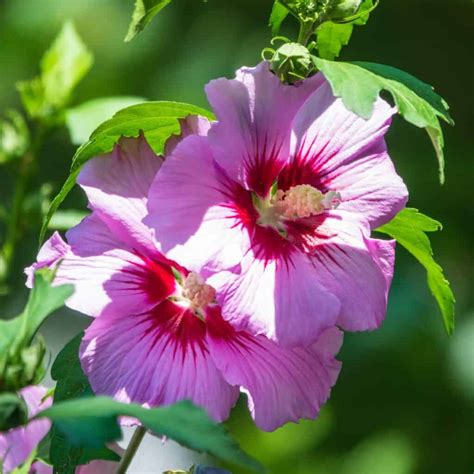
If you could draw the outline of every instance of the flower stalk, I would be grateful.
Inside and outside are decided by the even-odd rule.
[[[135,431],[125,452],[121,460],[118,468],[116,472],[118,474],[125,474],[127,471],[146,433],[146,429],[142,426],[138,426]]]
[[[304,46],[306,46],[307,45],[310,38],[314,32],[315,30],[315,22],[311,21],[304,21],[300,20],[300,27],[297,42],[298,43]]]

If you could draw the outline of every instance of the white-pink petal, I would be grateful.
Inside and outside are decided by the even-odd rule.
[[[330,390],[337,378],[341,363],[334,358],[342,341],[342,333],[334,328],[326,330],[320,339],[311,346],[286,349],[262,336],[252,336],[248,333],[234,331],[229,327],[226,333],[222,328],[222,322],[208,321],[208,338],[210,350],[217,366],[230,384],[241,386],[241,391],[247,394],[250,411],[258,427],[269,432],[290,421],[295,422],[302,418],[314,418],[318,415],[321,405],[329,398]]]
[[[117,238],[138,250],[154,251],[154,246],[150,231],[141,221],[147,213],[146,209],[148,190],[162,163],[162,159],[155,154],[142,135],[138,139],[122,138],[115,147],[112,153],[96,157],[86,163],[78,176],[77,181],[86,192],[89,202],[89,207],[98,214]]]

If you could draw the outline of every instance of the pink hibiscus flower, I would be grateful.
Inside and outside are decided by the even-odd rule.
[[[395,170],[383,140],[395,110],[379,97],[372,118],[365,120],[347,110],[320,73],[294,86],[284,85],[269,70],[266,62],[255,67],[239,69],[235,80],[220,79],[212,81],[206,88],[208,98],[218,118],[206,136],[191,136],[183,140],[166,160],[150,189],[148,225],[154,229],[160,250],[192,271],[213,273],[208,282],[215,288],[223,317],[238,329],[264,335],[285,345],[310,344],[327,328],[336,324],[345,330],[356,331],[378,328],[385,315],[388,292],[393,272],[394,242],[370,238],[371,230],[392,219],[404,206],[407,200],[407,189]]]
[[[7,474],[24,463],[50,430],[51,422],[47,419],[38,419],[30,422],[25,426],[13,428],[6,432],[0,433],[0,460],[1,472]],[[29,418],[32,418],[42,411],[51,406],[52,402],[52,397],[46,397],[47,389],[41,386],[30,386],[24,388],[19,392],[27,405]],[[78,466],[76,470],[76,474],[111,474],[116,473],[117,463],[110,461],[101,461],[93,461],[86,465]],[[31,465],[30,473],[39,474],[53,474],[52,467],[40,461],[36,461]],[[112,449],[119,454],[123,453],[120,447],[114,444]]]
[[[45,265],[54,266],[59,262],[55,283],[73,283],[76,291],[68,302],[69,306],[96,318],[86,331],[80,350],[81,365],[95,393],[110,395],[123,402],[137,402],[149,407],[164,405],[187,399],[204,408],[217,422],[227,418],[241,391],[247,393],[250,409],[257,425],[264,430],[272,430],[284,423],[302,418],[314,418],[327,398],[340,370],[340,363],[334,358],[342,341],[342,333],[334,327],[329,328],[309,347],[283,348],[262,335],[255,336],[245,331],[237,331],[222,318],[220,306],[215,302],[215,289],[206,282],[207,275],[189,271],[173,261],[166,259],[156,248],[150,229],[141,222],[147,212],[147,195],[152,181],[162,162],[142,139],[123,139],[111,154],[95,158],[86,164],[78,179],[88,197],[92,214],[67,233],[67,244],[56,232],[38,254],[38,261],[28,272]],[[194,132],[209,128],[205,121],[194,118],[186,123],[195,122]]]

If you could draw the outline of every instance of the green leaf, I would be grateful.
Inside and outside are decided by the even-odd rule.
[[[206,110],[192,105],[174,102],[150,102],[132,106],[119,111],[113,118],[107,121],[97,128],[86,143],[79,148],[74,156],[70,174],[59,193],[52,202],[47,214],[40,233],[40,243],[43,240],[51,218],[74,185],[81,168],[91,158],[111,151],[122,136],[129,137],[137,137],[143,132],[148,142],[157,154],[162,154],[167,139],[173,134],[180,134],[179,119],[192,115],[200,115],[210,119],[214,118],[212,114]]]
[[[271,29],[272,34],[276,36],[279,32],[283,22],[290,12],[284,5],[277,0],[275,0],[272,9],[269,20],[269,25]]]
[[[158,13],[164,8],[171,3],[172,0],[135,0],[135,4],[131,22],[129,26],[128,32],[125,38],[126,42],[130,41],[147,26]]]
[[[72,22],[66,22],[52,46],[46,53],[41,62],[41,77],[45,90],[45,95],[49,103],[53,104],[57,107],[61,107],[67,103],[73,90],[91,68],[93,61],[93,55],[87,48],[78,34]]]
[[[109,119],[117,112],[122,109],[139,103],[143,103],[146,99],[141,97],[127,96],[118,96],[116,97],[108,97],[96,99],[83,103],[78,106],[71,108],[66,111],[66,125],[69,131],[72,143],[77,145],[81,145],[88,140],[91,134],[100,124]]]
[[[348,44],[353,31],[353,23],[344,23],[340,24],[329,21],[321,24],[316,30],[317,38],[317,46],[318,52],[321,58],[332,60],[338,57],[342,49],[342,47]]]
[[[426,129],[433,142],[438,159],[440,182],[444,184],[444,141],[439,117],[453,125],[446,102],[434,92],[432,87],[408,74],[388,66],[362,62],[356,63],[337,62],[314,58],[317,67],[325,76],[331,85],[334,94],[342,99],[345,106],[351,111],[366,119],[371,117],[375,102],[383,89],[391,93],[399,113],[410,123],[418,127]]]
[[[365,0],[362,2],[359,0],[344,0],[336,5],[335,9],[330,12],[328,16],[331,19],[322,23],[316,30],[317,38],[316,46],[320,57],[329,60],[335,60],[340,54],[342,48],[348,44],[353,32],[354,25],[363,25],[367,23],[370,13],[375,7],[373,0]]]
[[[388,235],[395,239],[415,257],[427,271],[427,275],[428,285],[439,306],[447,333],[450,335],[454,332],[455,318],[455,298],[448,282],[444,276],[442,268],[434,261],[431,245],[426,233],[440,230],[442,227],[440,223],[421,213],[417,209],[407,208],[402,211],[389,222],[376,230]]]
[[[79,348],[83,335],[83,331],[64,346],[56,358],[51,369],[51,377],[57,382],[54,395],[54,404],[67,400],[94,396],[89,383],[82,370],[79,359]],[[84,464],[96,459],[119,460],[119,456],[111,450],[104,446],[94,447],[81,447],[72,445],[66,435],[53,426],[51,430],[51,440],[49,452],[49,460],[53,464],[55,471],[64,474],[74,474],[77,465]]]
[[[52,218],[48,224],[48,229],[61,230],[65,231],[79,224],[88,214],[88,213],[82,211],[69,209],[71,210],[58,210],[52,217]]]
[[[51,369],[51,377],[57,382],[54,394],[54,402],[62,401],[85,396],[90,396],[93,394],[88,381],[81,367],[78,354],[81,341],[84,334],[85,333],[81,332],[66,344],[56,357]]]
[[[412,75],[406,72],[390,66],[367,62],[354,62],[352,63],[370,71],[375,74],[386,79],[400,82],[433,107],[441,118],[450,125],[454,125],[454,121],[449,112],[449,106],[445,100],[435,92],[433,87],[423,82]]]
[[[73,291],[72,285],[51,286],[52,272],[46,269],[42,269],[35,273],[34,286],[30,293],[27,304],[22,314],[15,318],[8,320],[0,320],[0,355],[10,348],[16,348],[30,343],[40,326],[51,313],[62,306],[67,298],[72,295]]]
[[[66,22],[63,26],[61,31],[50,48],[43,57],[40,64],[40,75],[32,80],[19,82],[17,86],[24,106],[31,118],[47,120],[56,120],[55,115],[65,107],[69,101],[72,93],[75,88],[91,68],[93,61],[92,53],[87,48],[77,33],[72,22]]]
[[[70,285],[63,285],[56,287],[51,287],[52,272],[46,268],[35,272],[34,286],[30,293],[27,304],[21,315],[9,320],[0,320],[0,390],[17,390],[32,383],[38,382],[38,376],[43,373],[42,362],[45,351],[44,345],[41,339],[33,340],[40,326],[49,315],[64,304],[65,300],[72,294],[74,288]]]
[[[42,412],[38,417],[47,417],[53,422],[57,429],[66,434],[71,442],[79,446],[87,446],[100,447],[106,443],[121,438],[121,431],[116,419],[120,416],[130,416],[139,419],[143,426],[157,435],[164,435],[193,450],[204,452],[236,464],[259,471],[263,470],[262,466],[255,460],[243,452],[239,447],[229,436],[222,426],[212,421],[203,410],[186,401],[165,407],[148,409],[136,404],[124,404],[107,397],[93,397],[59,403]]]
[[[30,144],[30,137],[28,127],[22,115],[15,110],[11,109],[5,112],[5,119],[0,119],[0,164],[24,156]]]

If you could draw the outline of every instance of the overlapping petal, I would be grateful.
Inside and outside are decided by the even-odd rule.
[[[388,293],[393,273],[395,242],[379,240],[370,238],[370,228],[361,226],[357,218],[345,211],[338,210],[327,213],[323,224],[318,229],[319,237],[314,243],[309,258],[313,267],[313,271],[307,274],[307,278],[315,279],[337,297],[342,306],[336,323],[342,328],[349,331],[358,331],[375,329],[379,327],[385,316]]]
[[[30,275],[33,270],[42,266],[57,267],[55,280],[55,284],[72,284],[76,290],[66,303],[69,307],[94,317],[110,312],[119,311],[125,314],[143,311],[154,306],[165,297],[172,293],[175,285],[171,270],[160,261],[161,257],[155,250],[155,258],[150,258],[135,251],[116,239],[109,228],[93,213],[66,234],[70,244],[66,244],[56,232],[44,245],[38,256],[38,262],[26,270]]]
[[[153,229],[158,246],[169,258],[177,261],[191,270],[199,271],[205,267],[213,269],[229,268],[240,262],[242,253],[248,245],[248,238],[241,231],[233,209],[228,205],[231,201],[229,188],[232,184],[223,170],[216,166],[212,158],[212,151],[204,138],[195,135],[185,139],[165,162],[156,177],[150,190],[148,208],[150,215],[143,221]]]
[[[282,84],[278,77],[270,72],[268,63],[263,62],[254,68],[242,68],[237,71],[235,79],[215,79],[206,86],[206,94],[218,120],[209,132],[209,140],[215,153],[215,159],[227,172],[229,176],[243,183],[252,178],[252,169],[270,166],[276,172],[279,163],[285,160],[289,151],[289,127],[297,111],[313,91],[319,87],[323,80],[321,76],[315,76],[301,83],[291,86]],[[272,176],[268,176],[268,181],[265,185],[272,184]]]
[[[223,317],[237,328],[256,334],[262,334],[286,346],[313,343],[323,331],[335,324],[340,312],[340,301],[311,274],[315,271],[308,258],[300,252],[295,252],[287,259],[282,258],[269,261],[257,259],[249,253],[244,258],[241,272],[220,272],[210,277],[208,281],[217,291],[217,298],[223,309]]]
[[[150,190],[149,222],[163,251],[194,271],[209,271],[224,318],[239,329],[265,335],[286,345],[309,344],[326,328],[336,323],[348,330],[372,329],[380,325],[386,310],[387,295],[393,273],[394,243],[370,239],[370,231],[391,219],[406,203],[407,191],[387,153],[384,138],[395,110],[380,98],[376,102],[372,118],[365,120],[346,109],[341,100],[334,96],[327,81],[319,74],[297,86],[284,86],[263,62],[255,68],[242,68],[233,80],[219,79],[210,83],[205,90],[218,118],[205,137],[185,139],[163,166]],[[323,193],[334,191],[341,198],[337,212],[317,212],[309,219],[292,218],[276,223],[262,223],[257,205],[272,206],[269,191],[282,193],[302,185],[310,185],[315,191]],[[185,195],[176,196],[178,187]]]
[[[238,388],[230,386],[221,375],[209,353],[206,342],[206,328],[204,322],[189,311],[166,300],[149,313],[128,315],[123,317],[105,316],[96,319],[86,331],[81,347],[81,356],[82,366],[95,392],[112,396],[123,402],[135,402],[150,406],[168,405],[181,400],[190,399],[196,404],[206,409],[214,419],[221,421],[227,418],[238,397]]]
[[[321,340],[309,347],[301,347],[285,349],[263,336],[254,336],[246,332],[238,332],[216,314],[207,319],[209,348],[217,366],[230,384],[242,386],[241,390],[247,394],[250,410],[257,426],[264,430],[271,431],[289,421],[296,421],[301,418],[314,418],[318,415],[320,406],[328,399],[330,390],[337,378],[341,365],[334,357],[342,342],[342,333],[334,328],[329,329],[327,334],[322,335]]]

